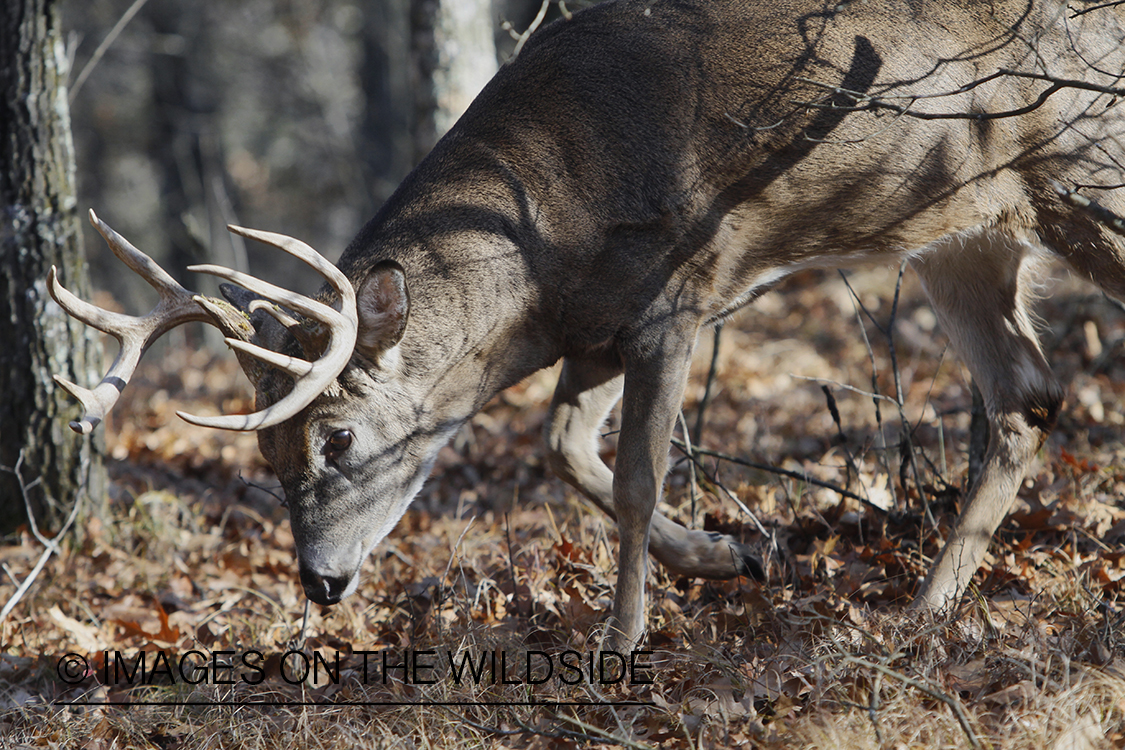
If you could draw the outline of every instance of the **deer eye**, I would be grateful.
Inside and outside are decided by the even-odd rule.
[[[349,449],[353,441],[353,436],[350,430],[338,430],[330,435],[327,441],[327,452],[330,457],[335,457]]]

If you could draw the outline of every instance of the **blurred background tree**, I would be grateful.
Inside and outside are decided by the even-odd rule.
[[[84,507],[96,513],[105,496],[102,480],[100,438],[81,438],[67,428],[67,415],[75,411],[69,397],[52,383],[52,373],[80,382],[100,379],[100,351],[96,334],[61,311],[49,298],[46,283],[48,268],[57,265],[62,283],[80,294],[88,293],[74,189],[75,167],[66,92],[67,68],[56,0],[4,0],[0,7],[0,193],[4,215],[0,227],[0,468],[0,533],[7,534],[26,521],[28,509],[45,532],[59,531],[83,486],[96,505]]]
[[[540,12],[539,0],[147,0],[100,57],[95,51],[130,7],[130,0],[63,0],[68,47],[77,71],[93,66],[71,98],[79,169],[79,205],[90,207],[191,289],[213,294],[213,278],[185,278],[184,267],[193,262],[213,262],[268,271],[272,282],[300,285],[307,277],[299,263],[254,246],[244,247],[224,230],[228,222],[296,235],[334,260],[409,171],[429,150],[510,54],[515,42],[502,23],[523,31]],[[86,230],[94,287],[109,292],[127,311],[146,311],[154,299],[146,286],[125,274],[92,230]],[[197,327],[172,336],[176,344],[205,335]]]

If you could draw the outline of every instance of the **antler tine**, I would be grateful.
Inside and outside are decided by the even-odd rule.
[[[132,270],[159,292],[162,297],[166,295],[191,298],[192,294],[184,288],[151,258],[139,250],[107,224],[99,219],[93,209],[89,209],[89,221],[103,237],[114,254]]]
[[[147,348],[164,333],[174,327],[192,320],[209,320],[206,312],[193,301],[192,294],[181,286],[149,257],[137,249],[98,218],[91,209],[90,221],[103,237],[116,256],[158,291],[161,299],[150,313],[142,317],[129,316],[105,310],[82,300],[65,288],[58,279],[58,271],[54,266],[49,271],[48,288],[55,301],[71,316],[116,338],[120,344],[120,350],[106,375],[94,389],[86,389],[56,375],[54,380],[81,403],[85,414],[81,419],[70,422],[70,428],[81,434],[88,434],[101,422],[117,400]]]
[[[246,228],[228,224],[228,230],[241,236],[275,246],[301,260],[325,277],[329,283],[342,297],[347,296],[354,299],[354,291],[344,274],[333,264],[313,248],[298,239],[281,234]]]
[[[190,266],[189,270],[218,276],[274,302],[320,322],[327,327],[330,337],[328,347],[322,356],[313,363],[230,338],[225,341],[232,347],[295,376],[295,383],[290,393],[269,407],[248,415],[226,415],[215,417],[202,417],[178,412],[180,417],[194,424],[222,429],[248,431],[270,427],[292,417],[305,408],[343,371],[354,351],[358,328],[358,316],[354,289],[344,274],[307,244],[289,236],[230,226],[232,232],[279,248],[303,261],[327,279],[340,298],[341,310],[237,271],[220,266],[208,265]]]
[[[285,329],[290,329],[300,326],[300,322],[275,305],[266,300],[255,300],[248,305],[248,312],[253,313],[259,310],[264,311],[280,323]]]
[[[277,286],[253,276],[221,266],[206,264],[188,266],[189,271],[208,274],[231,282],[263,297],[274,303],[283,305],[306,316],[319,320],[338,314],[333,308],[308,297]]]

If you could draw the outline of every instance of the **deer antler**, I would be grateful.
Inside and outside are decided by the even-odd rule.
[[[135,317],[107,311],[82,300],[71,293],[58,280],[56,267],[52,266],[48,278],[49,291],[58,304],[71,316],[116,338],[120,344],[120,350],[108,373],[93,390],[83,388],[57,375],[53,379],[82,404],[85,414],[80,420],[70,422],[70,428],[81,434],[88,434],[100,423],[115,403],[146,349],[165,332],[183,323],[196,320],[210,321],[208,313],[195,302],[191,293],[180,285],[151,259],[97,217],[92,209],[89,213],[90,220],[117,257],[158,291],[160,300],[154,309],[145,317]]]
[[[345,368],[354,348],[358,323],[354,290],[344,275],[308,245],[287,236],[232,227],[230,231],[274,245],[297,257],[325,276],[341,298],[342,311],[238,272],[216,266],[193,266],[189,270],[217,275],[326,325],[331,339],[325,354],[315,363],[282,355],[248,342],[254,332],[245,316],[219,300],[202,297],[186,290],[152,260],[98,218],[91,209],[89,218],[116,256],[158,291],[160,299],[154,310],[141,318],[107,311],[81,300],[63,287],[53,266],[47,279],[51,295],[67,313],[119,340],[121,348],[108,373],[94,389],[85,389],[56,375],[55,381],[83,404],[84,417],[69,424],[79,434],[88,434],[104,419],[134,372],[142,355],[157,338],[180,324],[196,320],[211,323],[227,334],[226,342],[238,352],[253,357],[294,375],[296,382],[291,392],[275,404],[252,414],[203,417],[177,412],[185,420],[199,425],[234,430],[250,431],[278,424],[304,409]]]
[[[234,283],[269,300],[324,324],[329,333],[329,343],[325,351],[315,363],[281,354],[248,342],[229,337],[225,341],[233,348],[295,376],[295,383],[289,394],[269,407],[249,415],[228,415],[216,417],[200,417],[178,412],[180,417],[194,424],[222,429],[250,431],[275,425],[295,415],[311,403],[343,371],[354,351],[358,328],[358,314],[354,289],[344,274],[307,244],[288,236],[238,227],[232,225],[227,228],[236,234],[272,245],[303,261],[323,276],[337,293],[341,302],[341,310],[234,270],[214,265],[190,266],[188,270],[214,275]],[[266,309],[284,323],[290,322],[287,317]]]

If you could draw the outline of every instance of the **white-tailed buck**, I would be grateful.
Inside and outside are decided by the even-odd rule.
[[[581,11],[536,33],[343,253],[337,269],[294,238],[235,229],[303,258],[329,280],[316,301],[212,265],[193,269],[227,278],[226,302],[193,296],[95,217],[94,222],[119,257],[161,291],[161,303],[144,319],[109,314],[76,299],[51,278],[51,293],[70,314],[122,339],[122,353],[93,392],[65,383],[87,411],[74,428],[87,433],[105,416],[150,341],[181,322],[200,319],[221,327],[255,387],[258,413],[187,420],[224,429],[254,430],[286,493],[304,589],[311,600],[330,605],[355,590],[361,561],[398,522],[448,438],[497,392],[561,358],[564,363],[545,434],[551,467],[619,523],[619,574],[611,623],[618,645],[635,643],[644,631],[647,552],[679,574],[717,578],[760,572],[748,550],[727,536],[687,530],[657,512],[672,431],[697,335],[795,270],[910,257],[940,320],[984,396],[992,434],[982,473],[967,495],[959,521],[918,595],[920,605],[942,609],[962,593],[1015,496],[1029,462],[1054,424],[1063,393],[1042,354],[1027,308],[1039,260],[1055,256],[1117,298],[1125,300],[1125,237],[1114,233],[1112,215],[1125,213],[1125,149],[1125,104],[1117,104],[1125,58],[1125,8],[1024,0],[874,0],[836,3],[819,0],[619,0]],[[617,399],[624,399],[615,473],[601,461],[596,448],[599,427]]]

